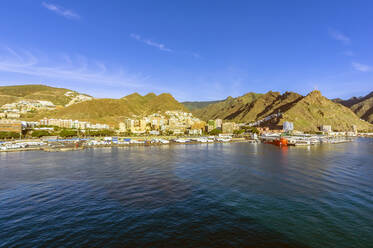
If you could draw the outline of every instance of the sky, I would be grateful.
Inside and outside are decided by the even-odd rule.
[[[43,84],[71,89],[97,97],[118,98],[136,92],[143,94],[151,92],[158,93],[169,92],[179,101],[208,100],[219,100],[231,96],[235,97],[250,92],[264,93],[271,90],[281,92],[292,91],[305,95],[316,88],[329,98],[346,98],[365,95],[373,90],[373,1],[321,1],[315,0],[303,1],[293,0],[234,1],[188,0],[181,1],[145,0],[128,1],[124,0],[92,0],[88,1],[60,0],[1,0],[0,5],[0,85],[31,84]]]

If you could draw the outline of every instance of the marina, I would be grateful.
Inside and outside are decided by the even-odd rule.
[[[19,140],[0,142],[0,152],[31,151],[40,150],[48,152],[78,151],[86,148],[97,147],[137,146],[185,144],[214,143],[229,143],[244,142],[254,144],[260,143],[276,145],[281,147],[296,146],[309,146],[327,144],[336,144],[348,142],[352,142],[356,137],[350,137],[342,136],[336,137],[321,135],[293,136],[289,136],[277,134],[272,134],[268,135],[262,135],[253,139],[249,137],[234,137],[226,135],[222,136],[191,137],[169,138],[165,137],[161,138],[121,137],[84,138],[58,139],[34,140]]]

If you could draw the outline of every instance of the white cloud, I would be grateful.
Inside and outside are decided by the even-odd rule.
[[[373,67],[368,65],[361,64],[356,62],[352,62],[352,65],[355,70],[363,72],[368,72],[373,71]]]
[[[334,39],[341,42],[346,45],[347,45],[351,43],[351,39],[349,37],[338,31],[333,29],[329,29],[329,35]]]
[[[140,35],[136,34],[130,34],[130,37],[145,44],[149,46],[155,47],[162,51],[171,52],[172,52],[172,50],[168,48],[163,44],[155,42],[151,40],[142,38]]]
[[[54,4],[43,2],[42,1],[42,6],[51,11],[68,19],[79,19],[80,17],[78,14],[73,11]]]
[[[58,58],[49,58],[45,56],[39,56],[27,51],[17,51],[4,46],[0,51],[0,71],[6,73],[14,75],[25,75],[31,78],[36,77],[46,81],[54,80],[70,82],[76,82],[88,84],[94,84],[102,86],[111,86],[126,87],[135,89],[148,87],[143,83],[149,78],[138,74],[130,74],[125,72],[121,69],[114,70],[112,69],[109,70],[107,65],[101,62],[94,60],[91,62],[85,57],[80,55],[76,56],[63,55]]]

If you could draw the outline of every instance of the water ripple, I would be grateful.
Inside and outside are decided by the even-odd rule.
[[[173,146],[90,149],[79,152],[55,153],[36,152],[0,154],[0,247],[247,247],[370,247],[373,242],[373,157],[373,143],[371,139],[360,139],[353,143],[302,148],[297,147],[282,149],[269,145],[235,144],[209,144]]]

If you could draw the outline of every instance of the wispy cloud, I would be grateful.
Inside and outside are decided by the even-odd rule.
[[[108,68],[108,66],[102,62],[94,60],[89,60],[82,55],[70,56],[66,54],[57,58],[49,58],[45,55],[41,56],[26,50],[15,50],[8,47],[2,47],[0,50],[0,71],[17,75],[24,75],[39,78],[46,81],[52,80],[83,83],[88,84],[94,84],[102,86],[110,86],[125,87],[133,89],[146,88],[145,81],[149,78],[140,74],[131,74],[126,72],[120,68],[116,69]]]
[[[351,43],[351,39],[347,36],[339,31],[338,31],[334,29],[329,29],[329,35],[334,39],[341,42],[346,45],[350,44]]]
[[[195,52],[193,52],[191,53],[193,57],[197,59],[201,59],[202,58],[200,54]]]
[[[80,17],[80,15],[79,15],[73,11],[57,5],[49,3],[43,2],[42,1],[42,6],[51,11],[68,19],[79,19]]]
[[[170,52],[174,51],[169,48],[168,48],[163,44],[155,42],[149,39],[145,39],[140,36],[140,35],[131,33],[133,34],[130,34],[130,37],[147,45],[150,46],[157,48],[162,51]]]
[[[343,55],[351,57],[354,57],[355,55],[356,54],[352,51],[345,51],[344,50]]]
[[[352,65],[355,70],[363,72],[368,72],[373,71],[373,66],[371,66],[355,62],[352,62]]]

